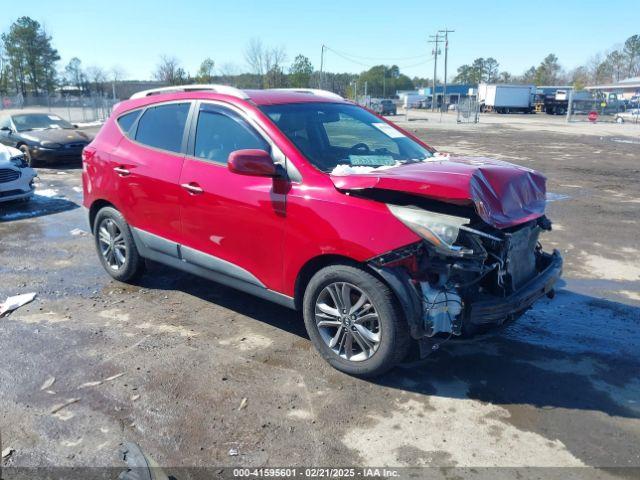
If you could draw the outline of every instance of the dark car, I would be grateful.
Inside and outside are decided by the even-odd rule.
[[[86,133],[76,130],[75,126],[55,114],[45,113],[16,113],[14,114],[6,114],[0,117],[0,143],[17,148],[24,152],[27,162],[31,166],[37,162],[50,163],[80,160],[83,148],[92,140]]]
[[[382,100],[373,105],[373,110],[380,115],[397,115],[397,108],[392,100]]]

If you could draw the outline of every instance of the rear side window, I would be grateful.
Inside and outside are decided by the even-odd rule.
[[[231,152],[243,149],[256,149],[269,150],[269,144],[241,119],[231,113],[228,115],[214,110],[201,110],[199,114],[196,131],[194,153],[195,157],[220,163],[226,163]]]
[[[152,147],[178,153],[181,151],[182,140],[190,105],[189,103],[176,103],[156,106],[148,108],[139,120],[136,133],[136,140],[141,143]]]
[[[140,109],[123,115],[118,118],[117,121],[120,127],[125,134],[129,137],[131,128],[135,122],[140,113]]]

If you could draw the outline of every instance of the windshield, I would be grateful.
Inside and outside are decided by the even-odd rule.
[[[355,105],[327,103],[300,103],[262,106],[261,109],[308,159],[317,168],[326,172],[332,172],[336,167],[347,166],[386,167],[402,163],[422,161],[433,156],[432,152],[366,110]]]
[[[74,129],[73,125],[56,115],[50,114],[23,114],[21,115],[14,115],[12,119],[16,127],[17,131],[24,131],[40,129]]]

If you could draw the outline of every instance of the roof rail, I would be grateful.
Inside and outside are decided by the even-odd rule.
[[[344,100],[344,98],[336,93],[325,90],[318,89],[304,88],[278,88],[273,90],[294,92],[301,93],[305,93],[323,97]]]
[[[197,91],[211,91],[218,93],[232,96],[246,100],[250,98],[245,92],[237,88],[225,85],[209,84],[193,84],[191,85],[182,85],[163,87],[141,91],[133,94],[129,99],[136,99],[143,98],[148,96],[166,93],[171,93]]]

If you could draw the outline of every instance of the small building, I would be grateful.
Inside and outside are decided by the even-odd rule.
[[[606,94],[615,93],[621,99],[631,99],[632,97],[640,95],[640,77],[633,77],[621,81],[607,84],[588,86],[584,88],[591,92],[601,92]]]
[[[437,103],[439,105],[443,104],[443,95],[446,95],[446,104],[455,104],[459,103],[460,99],[465,98],[469,96],[469,91],[475,87],[474,85],[466,84],[450,84],[446,86],[446,94],[444,90],[444,85],[436,85],[435,91]],[[432,94],[432,87],[427,87],[419,90],[419,93],[427,97],[431,98]]]

